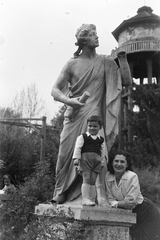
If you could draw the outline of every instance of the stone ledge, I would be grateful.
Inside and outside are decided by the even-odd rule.
[[[55,205],[51,204],[39,204],[39,205],[35,207],[35,213],[38,215],[42,215],[53,216],[55,211],[62,210],[64,210],[67,215],[68,211],[73,212],[75,220],[87,220],[98,221],[106,223],[109,225],[112,225],[116,223],[117,227],[119,225],[131,226],[131,225],[136,223],[136,214],[129,210],[117,209],[112,208],[108,207],[102,207],[96,206],[92,207],[88,206],[84,206],[75,204],[76,205],[67,203],[68,204],[59,204]]]
[[[132,240],[129,233],[129,229],[132,225],[136,223],[136,214],[129,210],[117,209],[112,208],[108,207],[101,207],[97,206],[91,207],[87,206],[83,206],[78,202],[69,202],[64,204],[40,204],[35,207],[35,213],[39,216],[43,215],[50,218],[51,223],[52,221],[52,217],[56,217],[58,211],[63,211],[69,215],[73,213],[74,219],[80,221],[85,221],[85,232],[88,234],[86,240]]]

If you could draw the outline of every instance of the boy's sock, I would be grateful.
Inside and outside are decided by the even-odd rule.
[[[85,206],[94,206],[95,205],[95,201],[94,203],[90,198],[90,185],[86,183],[83,183],[81,188],[82,196],[82,205]]]
[[[95,203],[96,196],[97,194],[96,193],[96,189],[95,185],[90,185],[90,197],[91,201]]]

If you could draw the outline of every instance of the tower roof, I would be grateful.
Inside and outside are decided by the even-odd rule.
[[[131,26],[137,23],[150,22],[155,22],[160,23],[160,16],[157,15],[152,13],[153,12],[152,8],[147,6],[144,6],[140,8],[137,11],[137,15],[136,15],[133,17],[129,19],[123,21],[112,33],[116,40],[118,41],[118,37],[119,35],[123,30],[124,29],[129,26]]]

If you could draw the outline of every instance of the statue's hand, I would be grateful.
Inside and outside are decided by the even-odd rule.
[[[79,101],[80,97],[76,97],[78,98],[71,98],[69,104],[69,105],[75,109],[77,109],[77,110],[86,104],[84,103],[82,103]]]
[[[128,63],[127,58],[126,52],[122,51],[123,52],[119,52],[118,55],[117,55],[120,67],[120,72],[122,80],[122,85],[125,86],[130,86],[132,83],[132,78],[130,68]]]

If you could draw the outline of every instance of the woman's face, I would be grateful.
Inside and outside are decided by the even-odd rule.
[[[124,171],[125,172],[128,165],[127,162],[126,157],[122,155],[116,155],[114,159],[112,164],[113,166],[114,173],[117,173],[123,175]]]
[[[4,180],[4,185],[9,186],[10,184],[10,179],[6,177]]]

